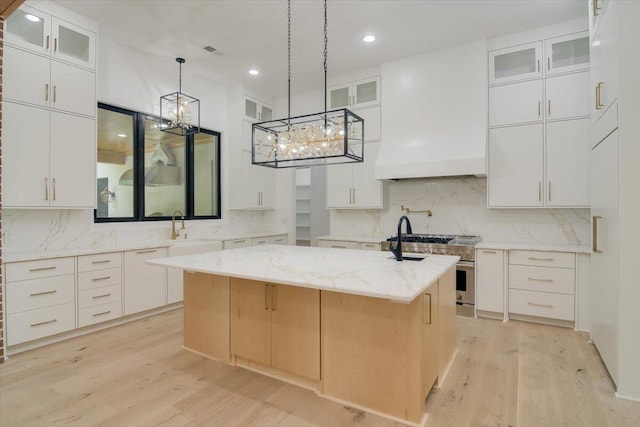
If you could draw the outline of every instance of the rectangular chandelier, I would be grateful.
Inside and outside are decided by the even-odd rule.
[[[346,108],[324,112],[257,123],[252,125],[252,164],[262,166],[274,168],[285,168],[363,162],[364,158],[364,120]]]

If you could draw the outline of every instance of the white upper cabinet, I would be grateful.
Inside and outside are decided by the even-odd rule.
[[[360,117],[364,120],[364,142],[380,141],[381,137],[381,106],[375,106],[357,110],[354,114]],[[363,137],[357,133],[354,137],[357,139]]]
[[[380,104],[380,77],[372,77],[374,78],[365,79],[341,85],[333,86],[328,89],[328,109],[351,108],[365,107]]]
[[[23,5],[10,16],[6,23],[5,36],[5,43],[23,48],[40,54],[49,55],[57,59],[90,69],[95,70],[96,35],[93,31],[71,23],[29,6]]]
[[[275,208],[275,172],[273,168],[254,165],[251,164],[251,153],[247,152],[243,152],[242,175],[242,206],[237,207],[242,209],[257,210],[271,210]]]
[[[542,59],[542,41],[526,44],[493,51],[489,52],[489,83],[490,85],[534,78],[542,76],[541,57]]]
[[[546,95],[545,112],[547,120],[563,119],[577,117],[584,117],[588,116],[590,111],[589,104],[590,99],[589,94],[589,84],[590,80],[589,71],[582,72],[550,77],[546,79]]]
[[[543,117],[542,99],[543,95],[543,85],[541,79],[492,87],[489,88],[489,126],[497,126],[531,122],[541,121]]]
[[[589,38],[588,31],[578,33],[563,36],[545,40],[545,53],[546,57],[545,72],[547,75],[589,69]]]
[[[248,96],[244,96],[243,100],[244,118],[249,121],[256,122],[268,121],[273,120],[273,107],[268,104]]]

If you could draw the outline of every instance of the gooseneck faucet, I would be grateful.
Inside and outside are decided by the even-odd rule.
[[[402,240],[401,236],[401,229],[403,221],[406,221],[406,234],[412,234],[412,230],[409,218],[405,214],[399,218],[397,233],[397,239],[395,249],[393,245],[393,242],[389,242],[389,246],[390,250],[394,255],[397,261],[401,261],[403,260],[401,240]]]
[[[181,230],[185,230],[184,214],[180,211],[178,210],[173,213],[172,220],[172,233],[171,238],[172,240],[176,240],[179,235],[179,230],[176,229],[176,215],[178,214],[182,217],[181,226]]]

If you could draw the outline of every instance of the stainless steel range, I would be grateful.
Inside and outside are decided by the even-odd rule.
[[[478,236],[464,235],[409,234],[401,234],[402,252],[407,253],[447,255],[459,256],[460,260],[456,266],[457,314],[470,317],[474,316],[475,295],[474,286],[475,254],[475,246],[482,239]],[[397,235],[381,242],[381,250],[390,251],[390,242],[397,242]]]

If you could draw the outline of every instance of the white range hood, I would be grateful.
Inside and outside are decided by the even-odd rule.
[[[482,40],[471,43],[382,64],[382,127],[381,144],[375,167],[375,178],[385,180],[466,175],[486,176],[487,103],[487,56],[486,41]]]

